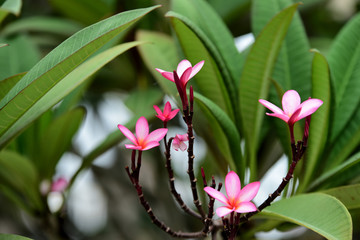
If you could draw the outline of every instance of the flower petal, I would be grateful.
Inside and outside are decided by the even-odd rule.
[[[215,189],[211,187],[206,187],[205,186],[204,191],[212,197],[221,202],[227,205],[229,205],[229,202],[225,195]]]
[[[181,141],[179,145],[180,150],[184,152],[187,148],[187,145],[183,142]]]
[[[152,142],[147,142],[144,147],[140,150],[148,150],[152,148],[156,147],[160,145],[158,141],[150,141]]]
[[[241,202],[248,202],[252,200],[257,194],[260,187],[260,182],[252,182],[244,187],[240,192],[238,197]]]
[[[158,115],[163,115],[163,114],[159,107],[155,105],[153,105],[153,107]]]
[[[222,217],[234,211],[232,210],[234,209],[231,209],[225,206],[223,206],[218,208],[217,207],[216,212],[219,217]]]
[[[171,105],[169,101],[167,101],[164,108],[163,114],[164,116],[168,116],[171,111]]]
[[[288,124],[291,125],[296,124],[294,123],[300,119],[298,117],[302,109],[300,106],[291,116],[289,120],[288,119]]]
[[[154,141],[160,142],[158,141],[162,140],[167,133],[168,129],[164,128],[160,128],[158,129],[157,129],[153,131],[148,135],[146,139],[145,138],[146,143]]]
[[[141,116],[137,121],[136,126],[136,136],[139,144],[148,136],[149,132],[149,128],[148,123],[145,117]]]
[[[137,140],[135,136],[129,129],[124,126],[119,124],[118,127],[121,132],[132,142],[137,145]]]
[[[155,68],[162,76],[171,81],[174,82],[173,72],[168,72],[158,68]]]
[[[278,107],[270,102],[266,101],[268,100],[259,99],[259,102],[274,113],[280,114],[284,114],[282,110]]]
[[[137,145],[125,144],[125,146],[127,149],[142,150],[142,147]]]
[[[169,121],[170,120],[175,117],[180,110],[181,109],[176,109],[172,111],[171,111],[169,115],[168,116]]]
[[[200,71],[204,64],[204,61],[201,61],[198,63],[193,67],[192,66],[192,71],[189,78],[190,79]]]
[[[289,118],[290,119],[287,115],[283,114],[271,113],[266,113],[266,115],[276,117],[281,119],[286,122],[288,122]]]
[[[282,104],[284,113],[290,116],[297,110],[301,102],[301,100],[299,94],[294,90],[289,90],[283,95],[282,100]]]
[[[176,71],[178,75],[179,76],[181,77],[185,70],[192,66],[190,62],[187,60],[185,59],[183,60],[179,63],[177,67],[177,71]]]
[[[230,204],[235,203],[237,199],[241,189],[241,185],[240,180],[238,176],[234,171],[230,171],[226,176],[225,181],[225,185],[226,191]]]
[[[309,99],[305,101],[301,104],[301,111],[298,117],[298,121],[299,120],[312,114],[323,104],[323,101],[319,99]]]
[[[190,75],[192,71],[192,69],[190,66],[189,68],[185,70],[183,74],[182,74],[180,78],[180,82],[183,88],[185,89],[187,82],[190,80]],[[187,90],[183,90],[185,91]]]
[[[235,210],[236,212],[241,213],[253,212],[257,211],[257,209],[255,205],[251,202],[243,202],[238,205],[238,206]]]

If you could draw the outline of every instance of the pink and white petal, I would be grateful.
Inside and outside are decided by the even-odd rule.
[[[235,211],[239,213],[242,213],[253,212],[257,211],[257,209],[255,205],[251,202],[242,202],[236,207]]]
[[[300,119],[298,118],[300,113],[302,109],[300,106],[291,116],[289,120],[288,119],[288,124],[291,125],[296,124],[294,123]]]
[[[234,203],[238,197],[239,194],[241,189],[241,184],[240,180],[238,176],[234,171],[230,171],[226,176],[225,181],[225,186],[227,195],[230,203]]]
[[[191,66],[190,68],[186,69],[182,75],[181,74],[180,81],[181,85],[185,88],[185,87],[187,83],[190,79],[190,75],[192,71],[192,70]]]
[[[125,146],[127,149],[142,150],[142,147],[137,145],[125,144]]]
[[[149,133],[149,128],[148,123],[145,117],[141,116],[137,121],[136,126],[136,136],[138,140],[139,143],[146,139]]]
[[[152,148],[156,147],[160,145],[159,142],[155,141],[150,141],[152,142],[148,142],[141,147],[143,147],[142,150],[148,150]]]
[[[227,205],[229,205],[229,202],[226,196],[220,192],[215,189],[211,187],[206,187],[205,186],[204,191],[212,197],[221,202]]]
[[[154,105],[153,106],[153,107],[158,115],[162,115],[163,114],[161,110],[158,106]]]
[[[173,72],[165,72],[161,73],[163,77],[164,77],[169,80],[173,82],[175,82],[174,79],[174,77]]]
[[[282,105],[284,113],[289,116],[293,114],[298,108],[301,102],[301,100],[299,94],[294,90],[287,90],[289,91],[285,92],[282,98]]]
[[[119,124],[118,127],[121,132],[132,142],[135,144],[137,144],[138,143],[136,138],[134,134],[127,128],[124,126]]]
[[[288,116],[284,114],[270,113],[266,113],[266,115],[276,117],[281,119],[286,122],[288,122],[289,118]]]
[[[260,182],[254,182],[249,184],[248,184],[241,190],[239,194],[238,199],[241,202],[248,202],[252,200],[257,194],[260,187]]]
[[[298,121],[299,120],[312,114],[323,104],[323,101],[319,99],[309,99],[305,101],[301,104],[302,109],[298,117]]]
[[[283,114],[283,111],[278,107],[270,102],[267,102],[269,101],[263,99],[259,99],[259,102],[274,113],[281,114]]]
[[[218,215],[220,217],[226,216],[228,214],[234,211],[234,210],[229,208],[225,206],[223,206],[216,209],[217,216]]]
[[[181,76],[184,72],[184,71],[190,67],[192,67],[191,63],[187,60],[185,59],[183,60],[179,63],[177,67],[177,71],[176,71],[178,75],[178,76],[182,77]]]
[[[166,116],[168,116],[171,111],[171,105],[169,101],[167,101],[164,108],[163,114]]]
[[[149,134],[145,140],[147,142],[157,141],[158,142],[164,138],[164,137],[167,133],[168,129],[164,128],[160,128],[158,129],[157,129],[153,131]]]
[[[172,111],[171,111],[169,115],[168,116],[169,120],[175,117],[180,110],[181,109],[176,109]]]
[[[167,119],[162,115],[156,115],[156,117],[158,117],[161,121],[165,121]]]
[[[172,143],[172,146],[174,150],[178,151],[180,148],[180,143],[178,139],[176,138],[175,137]]]
[[[204,60],[202,61],[201,61],[195,65],[192,69],[192,71],[189,78],[190,79],[200,71],[204,64]]]
[[[180,150],[184,152],[187,148],[187,145],[183,142],[181,141],[179,145]]]

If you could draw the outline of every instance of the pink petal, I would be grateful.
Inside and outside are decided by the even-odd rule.
[[[170,102],[166,102],[163,113],[165,116],[168,116],[171,111],[171,106]]]
[[[155,105],[153,105],[153,106],[155,110],[158,115],[162,115],[163,114],[159,107]]]
[[[266,115],[276,117],[281,119],[286,122],[288,122],[289,118],[288,116],[284,114],[270,113],[266,113]]]
[[[180,78],[180,82],[183,87],[185,87],[187,83],[190,79],[190,75],[192,71],[192,70],[191,66],[190,68],[186,69],[184,73],[182,74]]]
[[[305,101],[301,104],[301,111],[298,117],[298,121],[299,120],[312,114],[323,104],[323,101],[319,99],[309,99]]]
[[[172,141],[172,146],[174,150],[178,151],[180,148],[180,142],[178,138],[174,138],[173,143]]]
[[[160,128],[158,129],[157,129],[153,131],[148,135],[146,139],[145,138],[146,143],[154,141],[160,142],[158,141],[162,140],[167,133],[168,129],[164,128]]]
[[[259,99],[259,102],[274,113],[280,114],[284,114],[282,110],[280,108],[273,104],[265,100],[261,99]]]
[[[172,111],[171,111],[168,117],[169,120],[175,117],[180,110],[181,109],[176,109]]]
[[[150,141],[152,142],[147,142],[145,146],[143,146],[142,150],[148,150],[152,148],[156,147],[160,145],[159,142],[155,141]]]
[[[53,182],[51,187],[51,191],[54,192],[63,192],[67,187],[69,182],[65,179],[65,178],[61,177],[60,178]]]
[[[235,210],[236,212],[241,213],[253,212],[257,211],[257,209],[255,205],[251,202],[243,202],[238,205],[238,206]]]
[[[299,120],[299,119],[298,117],[302,109],[300,106],[292,115],[288,121],[288,122],[289,125],[293,125],[295,122]]]
[[[301,102],[301,100],[299,94],[294,90],[289,90],[283,95],[282,100],[283,112],[289,116],[293,114],[298,108]]]
[[[260,182],[254,182],[245,186],[240,192],[238,197],[241,202],[248,202],[252,200],[256,195],[257,194],[260,187]]]
[[[225,206],[223,206],[218,208],[217,207],[216,212],[219,217],[222,217],[234,211],[234,210],[229,208]]]
[[[205,186],[204,191],[212,197],[223,203],[227,205],[229,205],[229,202],[225,195],[215,189],[211,187],[206,187]]]
[[[184,152],[187,148],[187,145],[183,142],[181,141],[179,145],[180,150]]]
[[[177,71],[176,71],[178,75],[179,76],[181,77],[185,70],[192,66],[190,62],[187,60],[185,59],[183,60],[179,63],[177,67]]]
[[[234,171],[230,171],[226,176],[225,181],[225,186],[228,198],[230,203],[234,203],[238,197],[239,194],[241,189],[241,185],[240,180],[238,176]]]
[[[191,75],[190,75],[189,79],[190,79],[200,71],[204,64],[204,61],[201,61],[195,65],[192,69]]]
[[[125,147],[128,149],[141,150],[142,148],[142,147],[137,145],[125,144]]]
[[[175,82],[174,79],[173,72],[164,72],[163,71],[162,76],[169,80],[173,82]]]
[[[118,127],[119,129],[125,136],[126,137],[132,142],[135,144],[137,144],[137,140],[133,133],[128,129],[124,126],[119,124]]]
[[[148,123],[145,117],[140,117],[137,122],[136,125],[136,136],[138,140],[138,143],[140,143],[148,136],[149,132],[149,128]]]

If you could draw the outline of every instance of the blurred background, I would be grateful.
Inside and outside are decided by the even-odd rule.
[[[81,172],[70,191],[65,192],[66,203],[61,193],[50,193],[47,199],[50,210],[61,220],[63,239],[169,239],[170,237],[154,226],[138,202],[137,195],[126,174],[124,167],[129,164],[131,151],[125,149],[122,142],[96,158],[90,167]],[[0,36],[13,47],[0,52],[0,80],[18,73],[27,71],[43,57],[63,41],[82,28],[123,11],[161,4],[162,7],[148,15],[118,39],[120,43],[134,40],[136,31],[140,29],[155,30],[171,35],[171,29],[167,20],[164,16],[169,9],[170,2],[166,0],[24,0],[20,16],[8,15],[0,28]],[[71,145],[61,157],[57,165],[53,180],[61,177],[70,180],[80,166],[83,157],[87,155],[110,134],[117,130],[117,124],[125,124],[133,115],[133,111],[137,96],[144,96],[143,91],[152,91],[152,101],[161,107],[165,101],[173,99],[165,97],[142,60],[136,47],[118,57],[99,71],[91,80],[77,103],[86,109],[86,116],[72,141]],[[141,179],[145,193],[155,212],[162,221],[171,223],[171,227],[176,230],[198,231],[201,227],[201,223],[183,214],[174,202],[168,190],[167,173],[164,167],[164,159],[161,153],[164,148],[148,151],[143,154],[143,165]],[[304,0],[299,9],[312,48],[316,48],[326,55],[332,41],[341,28],[353,15],[359,11],[360,1],[352,0]],[[240,51],[253,41],[250,20],[251,0],[208,0],[225,22],[233,35]],[[0,232],[17,234],[36,239],[57,239],[44,231],[44,223],[20,209],[0,192]],[[200,132],[196,137],[195,150],[197,175],[200,166],[204,166],[208,174],[219,174],[218,181],[225,169],[220,170],[207,151],[207,147]],[[188,178],[186,172],[186,153],[175,152],[172,157],[179,191],[190,206],[192,201],[188,188]],[[298,227],[288,235],[274,232],[270,235],[259,234],[257,239],[295,239],[306,230]],[[256,197],[255,202],[260,203],[266,196],[269,188],[276,185],[282,179],[273,179],[270,172],[261,179],[264,194]],[[184,134],[186,130],[179,116],[170,125],[169,135]],[[280,159],[273,171],[285,173],[287,168],[287,160]],[[155,119],[151,120],[151,129],[161,127],[161,122]],[[306,236],[316,239],[321,237],[309,232]],[[22,153],[27,155],[28,151],[23,147]],[[25,131],[33,131],[34,125]],[[64,203],[64,209],[58,211]],[[305,239],[303,234],[299,239]]]

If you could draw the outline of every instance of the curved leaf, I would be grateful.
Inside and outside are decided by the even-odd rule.
[[[336,105],[335,106],[334,120],[333,122],[330,140],[334,142],[339,134],[342,134],[342,131],[354,113],[354,111],[358,111],[358,106],[360,102],[360,55],[360,33],[358,30],[360,27],[360,14],[357,14],[341,31],[336,38],[330,50],[328,59],[332,75],[332,82],[334,86],[335,98]]]
[[[321,193],[314,193],[312,194],[305,194],[296,196],[276,202],[262,211],[261,215],[280,220],[285,220],[296,224],[301,225],[314,231],[326,238],[336,240],[340,239],[345,240],[352,240],[352,220],[350,214],[342,203],[334,197]]]
[[[239,95],[241,119],[246,141],[246,155],[250,162],[251,179],[256,179],[256,155],[261,124],[263,119],[265,109],[259,104],[258,99],[267,99],[272,72],[280,47],[293,16],[297,8],[298,4],[295,4],[285,9],[275,16],[264,28],[257,38],[251,49],[244,66],[242,76],[240,82]]]
[[[228,159],[228,162],[231,168],[235,170],[240,174],[243,180],[243,176],[241,173],[245,173],[245,164],[244,160],[242,156],[240,145],[240,136],[235,125],[228,116],[220,107],[210,100],[203,96],[198,93],[194,93],[195,100],[208,110],[216,120],[225,134],[231,151],[232,159]]]
[[[3,240],[32,240],[29,238],[17,235],[9,234],[1,234],[0,232],[0,239]]]
[[[42,97],[64,78],[68,74],[93,53],[102,47],[105,43],[109,41],[143,16],[159,6],[124,12],[111,17],[88,27],[77,33],[65,41],[51,52],[29,71],[0,102],[0,146],[19,130],[8,131],[41,97]],[[6,132],[8,137],[3,137]]]
[[[338,199],[344,204],[347,209],[351,210],[356,209],[360,209],[360,184],[354,184],[356,185],[351,185],[334,188],[323,191],[323,193],[336,197]]]
[[[20,73],[15,75],[14,75],[10,77],[0,81],[0,99],[1,99],[9,92],[12,87],[16,85],[16,83],[27,73]]]
[[[323,105],[312,115],[311,119],[311,123],[309,131],[309,136],[308,149],[306,155],[305,174],[304,179],[300,187],[302,190],[306,187],[315,173],[315,169],[316,167],[322,159],[320,157],[325,147],[327,141],[329,122],[330,115],[331,97],[330,75],[328,63],[323,55],[315,51],[312,66],[312,97],[317,98],[323,100]]]

